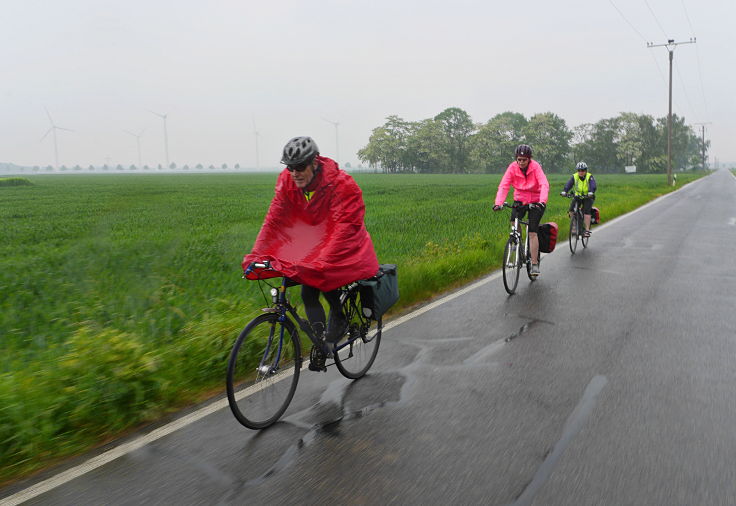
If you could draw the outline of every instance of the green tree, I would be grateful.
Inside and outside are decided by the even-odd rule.
[[[566,164],[569,156],[572,133],[568,128],[565,121],[554,113],[547,112],[536,114],[531,117],[523,129],[523,138],[532,146],[534,153],[534,158],[540,162],[547,172],[561,172],[566,170]]]
[[[452,167],[452,160],[446,147],[446,136],[444,126],[439,122],[432,119],[428,119],[413,124],[412,132],[407,139],[407,160],[411,168],[416,172],[430,173],[435,172],[450,172]]]
[[[622,167],[628,165],[634,165],[641,159],[644,152],[644,139],[642,129],[642,125],[639,115],[633,113],[621,113],[617,119],[617,134],[615,139],[617,164]]]
[[[603,172],[601,173],[622,171],[624,169],[617,166],[617,151],[615,142],[618,134],[618,121],[614,118],[600,120],[594,124],[588,129],[586,141],[576,147],[577,161],[585,161],[591,169],[592,172]]]
[[[411,170],[407,162],[407,140],[412,132],[412,125],[395,115],[388,117],[383,125],[374,129],[369,139],[368,145],[358,151],[357,155],[361,161],[369,163],[369,165],[381,167],[384,172],[392,173],[397,172],[406,172]]]
[[[434,117],[434,121],[438,122],[442,125],[446,138],[446,148],[449,153],[450,166],[446,172],[459,173],[463,173],[467,172],[468,166],[468,150],[470,137],[473,133],[475,129],[475,125],[467,112],[456,107],[446,109]]]
[[[503,172],[513,158],[514,151],[517,145],[523,142],[522,132],[527,123],[526,118],[521,114],[508,111],[497,115],[481,126],[473,137],[471,143],[470,155],[472,166],[481,172],[490,173],[496,173]]]

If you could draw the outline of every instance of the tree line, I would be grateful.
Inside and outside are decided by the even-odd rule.
[[[623,173],[625,166],[635,165],[638,172],[664,173],[667,169],[667,119],[632,113],[622,113],[615,117],[581,125],[570,129],[562,118],[551,112],[539,113],[527,119],[522,113],[502,112],[484,123],[474,123],[468,113],[460,108],[453,107],[444,110],[433,118],[414,122],[407,121],[395,115],[389,116],[384,124],[373,130],[367,145],[357,153],[361,161],[389,173],[502,173],[513,158],[514,149],[518,144],[525,143],[533,146],[534,156],[548,172],[569,172],[578,161],[585,161],[594,173]],[[698,168],[702,166],[703,142],[682,117],[672,115],[672,170]],[[708,140],[705,144],[706,153],[710,144]]]

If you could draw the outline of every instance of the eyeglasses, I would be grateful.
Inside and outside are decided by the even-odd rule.
[[[296,165],[288,166],[287,167],[288,171],[291,172],[302,172],[308,168],[311,164],[312,162],[310,161],[308,162],[304,162]]]
[[[587,172],[587,169],[577,169],[579,173],[580,172]]]
[[[517,157],[516,160],[518,162],[528,162],[529,160],[529,158],[525,157]]]

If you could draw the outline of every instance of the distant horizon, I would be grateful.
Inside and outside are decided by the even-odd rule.
[[[68,0],[64,2],[10,2],[4,10],[7,19],[0,51],[6,78],[0,82],[0,157],[24,166],[75,165],[90,159],[96,165],[155,165],[169,161],[232,160],[254,167],[277,165],[284,144],[295,135],[310,135],[329,158],[357,165],[357,153],[368,144],[372,132],[393,114],[411,123],[428,119],[451,107],[463,108],[477,124],[508,111],[529,117],[550,112],[564,119],[569,128],[615,117],[624,112],[661,118],[668,116],[668,49],[672,49],[672,112],[709,141],[708,159],[736,160],[736,102],[732,99],[736,67],[728,65],[732,36],[729,24],[715,21],[736,18],[736,2],[683,0],[675,4],[662,0],[579,3],[571,0],[523,4],[480,2],[375,1],[369,8],[357,2],[224,2],[215,8],[200,2],[178,2],[174,10],[166,3],[135,0],[123,3]]]

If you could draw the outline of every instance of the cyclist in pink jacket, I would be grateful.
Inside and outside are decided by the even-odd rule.
[[[532,260],[531,276],[539,276],[539,245],[537,233],[539,224],[546,208],[549,191],[549,184],[540,164],[532,158],[532,149],[529,145],[521,144],[515,150],[516,160],[508,166],[498,188],[493,208],[494,212],[501,210],[510,186],[514,188],[514,202],[511,217],[512,223],[516,217],[523,219],[528,208],[529,212],[528,227]]]

